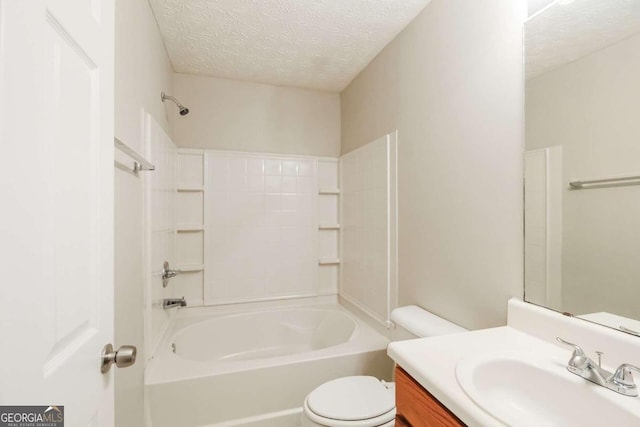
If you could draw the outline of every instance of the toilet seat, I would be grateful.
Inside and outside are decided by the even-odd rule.
[[[319,386],[308,395],[304,403],[304,412],[309,419],[319,425],[334,427],[368,427],[392,425],[395,418],[395,395],[392,384],[386,385],[375,377],[367,376],[351,376],[332,380]]]

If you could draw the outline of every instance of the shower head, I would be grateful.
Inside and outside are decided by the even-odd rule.
[[[189,109],[180,103],[175,97],[167,95],[163,92],[161,92],[161,99],[163,103],[167,99],[172,101],[177,105],[179,109],[179,113],[181,116],[185,116],[189,113]]]

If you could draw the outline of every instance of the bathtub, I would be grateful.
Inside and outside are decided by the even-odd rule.
[[[180,309],[173,319],[145,373],[148,406],[153,427],[176,426],[274,426],[283,427],[300,425],[301,406],[306,395],[321,383],[341,376],[367,374],[390,380],[393,362],[386,356],[387,339],[342,306],[332,297],[317,298],[264,303]]]

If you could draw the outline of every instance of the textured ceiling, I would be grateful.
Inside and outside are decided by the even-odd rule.
[[[149,0],[153,10],[175,71],[180,72],[331,91],[341,91],[431,0]]]
[[[640,0],[559,0],[552,6],[525,23],[526,79],[533,78],[569,62],[574,61],[591,53],[604,48],[640,32]]]

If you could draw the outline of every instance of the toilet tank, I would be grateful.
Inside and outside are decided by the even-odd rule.
[[[395,326],[391,336],[392,341],[396,341],[458,333],[467,331],[468,330],[433,314],[415,305],[409,305],[394,309],[391,314],[391,320]]]

